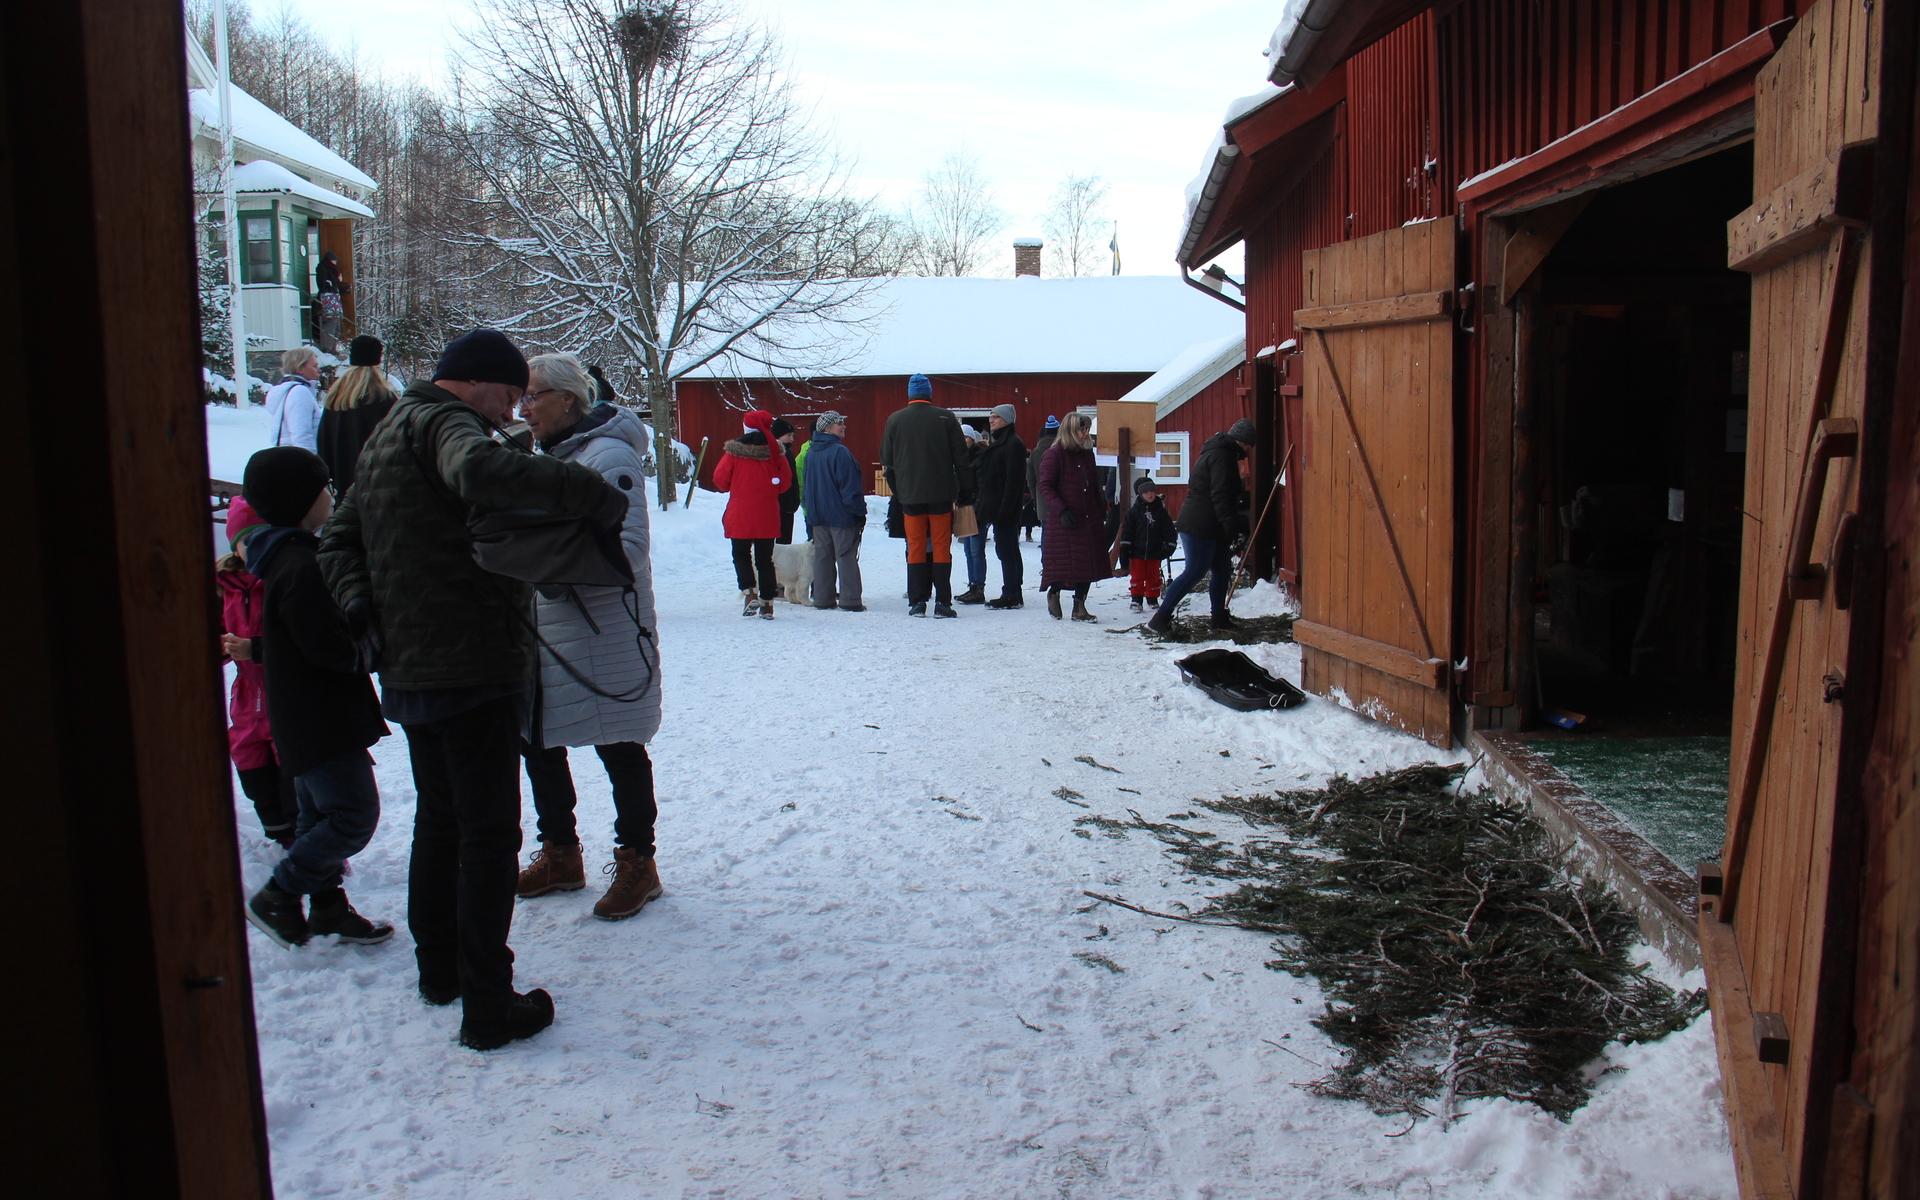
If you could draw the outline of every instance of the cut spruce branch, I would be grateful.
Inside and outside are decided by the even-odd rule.
[[[1245,822],[1251,832],[1238,841],[1140,816],[1079,818],[1109,835],[1150,834],[1191,874],[1232,884],[1186,916],[1148,909],[1115,896],[1086,893],[1104,903],[1190,924],[1225,924],[1276,936],[1270,968],[1317,979],[1327,1000],[1315,1023],[1343,1051],[1342,1063],[1305,1086],[1316,1094],[1358,1100],[1380,1113],[1455,1120],[1477,1099],[1501,1097],[1533,1104],[1565,1120],[1586,1101],[1594,1077],[1588,1066],[1610,1043],[1654,1040],[1690,1022],[1704,1008],[1704,994],[1671,990],[1630,961],[1639,934],[1630,913],[1602,888],[1570,876],[1564,855],[1526,815],[1481,791],[1459,794],[1459,768],[1427,765],[1355,780],[1336,778],[1323,789],[1223,798],[1202,806]]]

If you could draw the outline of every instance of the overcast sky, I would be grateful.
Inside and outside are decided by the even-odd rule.
[[[908,0],[736,0],[741,8],[778,31],[799,93],[852,161],[854,187],[899,210],[911,201],[924,175],[951,149],[975,154],[1008,221],[999,239],[1007,248],[994,270],[1011,273],[1012,238],[1039,235],[1049,195],[1067,172],[1099,174],[1109,184],[1109,215],[1117,222],[1125,274],[1172,274],[1187,182],[1196,174],[1230,100],[1262,86],[1266,65],[1262,54],[1283,0],[974,0],[961,5]],[[289,8],[343,48],[356,45],[364,61],[385,75],[443,84],[452,26],[473,18],[466,0],[287,0]],[[256,12],[274,12],[273,3],[256,1]]]

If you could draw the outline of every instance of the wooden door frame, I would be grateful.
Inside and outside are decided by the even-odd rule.
[[[1528,223],[1558,206],[1735,146],[1752,137],[1754,88],[1760,71],[1794,26],[1790,18],[1756,32],[1681,77],[1630,102],[1575,133],[1460,190],[1459,222],[1471,245],[1475,293],[1462,386],[1471,401],[1460,446],[1473,470],[1460,472],[1462,541],[1467,561],[1456,582],[1456,611],[1469,661],[1466,723],[1473,728],[1521,732],[1537,718],[1531,653],[1532,463],[1520,424],[1532,415],[1531,356],[1538,290],[1538,270],[1526,274],[1508,295],[1507,249]]]
[[[21,453],[0,478],[26,587],[14,591],[25,621],[13,641],[11,687],[19,838],[32,864],[8,873],[7,894],[26,923],[21,961],[33,964],[32,1019],[17,1071],[34,1085],[12,1135],[70,1196],[259,1197],[271,1195],[218,651],[196,297],[184,34],[178,0],[78,0],[61,4],[13,4],[0,11],[0,139],[0,276],[34,280],[33,290],[0,289],[0,343],[27,396],[61,397],[59,406],[19,405]],[[91,364],[86,386],[74,387],[74,362]]]

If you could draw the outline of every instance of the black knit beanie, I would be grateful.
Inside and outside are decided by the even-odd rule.
[[[1158,491],[1157,481],[1150,475],[1144,475],[1135,480],[1133,487],[1136,497],[1148,491]]]
[[[1256,428],[1254,422],[1248,418],[1242,418],[1235,421],[1226,432],[1230,439],[1241,444],[1252,445],[1256,438]]]
[[[364,334],[354,337],[350,343],[349,366],[379,366],[382,360],[384,346],[378,338]]]
[[[478,329],[455,339],[446,346],[433,371],[432,381],[450,380],[508,384],[524,389],[530,380],[526,359],[506,335],[496,330]]]
[[[248,460],[243,477],[243,495],[262,519],[271,526],[298,527],[317,498],[329,483],[330,473],[325,463],[314,453],[298,446],[280,446],[259,451]]]

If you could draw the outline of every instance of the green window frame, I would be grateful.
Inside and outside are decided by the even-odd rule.
[[[243,284],[272,284],[280,281],[281,262],[277,252],[277,240],[274,236],[274,214],[272,209],[243,210],[239,214],[239,235],[241,259],[243,266]]]

